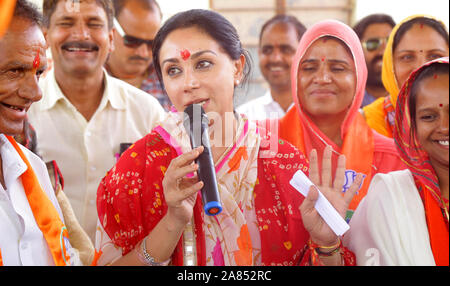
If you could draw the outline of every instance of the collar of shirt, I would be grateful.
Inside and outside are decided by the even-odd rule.
[[[54,73],[53,69],[49,71],[45,78],[40,81],[40,85],[44,85],[46,86],[45,90],[52,91],[43,95],[43,97],[40,106],[41,111],[49,110],[54,107],[57,102],[62,100],[63,101],[70,106],[72,105],[62,92],[57,82]],[[103,96],[102,100],[99,107],[105,106],[108,101],[114,109],[123,110],[126,108],[125,103],[123,99],[118,92],[114,90],[113,78],[109,75],[105,69],[103,70],[105,85]]]
[[[2,160],[3,174],[7,190],[10,184],[10,183],[18,179],[27,169],[26,165],[15,150],[4,134],[0,134],[0,153]]]
[[[274,100],[271,94],[270,90],[268,90],[263,96],[258,99],[258,101],[262,104],[267,105],[275,103],[278,105],[278,103],[274,101]]]

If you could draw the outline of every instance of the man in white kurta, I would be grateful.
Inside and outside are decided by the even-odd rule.
[[[97,110],[91,119],[87,121],[66,98],[60,89],[55,79],[53,71],[50,71],[46,77],[39,82],[44,96],[42,100],[31,107],[28,113],[30,122],[36,131],[38,142],[38,152],[44,161],[56,160],[64,178],[64,190],[82,227],[94,242],[97,218],[96,201],[96,193],[99,183],[109,169],[115,164],[121,143],[133,143],[151,131],[154,126],[160,119],[164,111],[157,101],[140,90],[124,82],[109,76],[105,73],[105,91],[101,102]]]
[[[23,187],[21,176],[27,169],[26,165],[4,134],[0,134],[0,155],[2,159],[2,166],[6,189],[0,184],[0,248],[3,265],[8,266],[42,266],[55,265],[48,245],[42,232],[38,227]],[[63,221],[63,216],[57,200],[47,172],[47,168],[40,158],[24,147],[20,146],[31,165],[42,188],[54,206],[60,216]],[[78,255],[74,249],[69,249],[67,253],[72,255],[73,263],[79,264]]]
[[[274,119],[283,117],[288,110],[293,106],[293,98],[291,94],[291,82],[290,78],[291,64],[299,42],[306,28],[298,19],[292,16],[284,15],[276,15],[265,23],[261,30],[258,50],[259,66],[261,72],[269,86],[269,90],[262,96],[252,100],[238,107],[237,112],[245,115],[249,118],[255,120]]]
[[[36,131],[38,152],[44,161],[55,160],[61,171],[64,181],[64,190],[81,225],[94,242],[97,218],[96,194],[99,183],[116,161],[122,143],[133,143],[151,131],[164,115],[164,110],[155,98],[132,86],[108,75],[103,67],[109,55],[114,49],[113,32],[113,9],[111,1],[81,1],[76,5],[68,5],[72,2],[60,1],[45,1],[43,7],[46,39],[51,51],[53,62],[53,69],[39,82],[44,98],[29,109],[29,121]]]
[[[0,36],[0,213],[0,265],[9,266],[43,266],[59,264],[59,249],[52,248],[55,259],[49,246],[49,240],[54,247],[55,240],[61,248],[66,247],[61,253],[70,256],[69,260],[64,255],[64,262],[70,265],[79,264],[78,252],[72,248],[68,239],[56,230],[66,228],[59,225],[59,220],[64,223],[63,213],[59,205],[45,165],[40,158],[21,145],[14,146],[12,137],[8,139],[5,135],[13,136],[22,133],[27,110],[31,104],[41,99],[42,94],[37,85],[37,80],[46,67],[45,50],[46,43],[40,25],[42,17],[35,6],[24,0],[17,0],[12,19],[5,34]],[[46,222],[45,227],[40,227],[37,221],[42,221],[44,217]],[[30,173],[35,175],[37,182],[33,179],[30,186]],[[44,203],[47,207],[42,206],[37,203]],[[39,184],[40,188],[35,185]]]
[[[236,111],[241,114],[245,114],[249,118],[253,120],[276,119],[283,117],[287,111],[284,110],[277,101],[274,100],[272,96],[270,91],[267,91],[263,96],[259,97],[248,102],[238,107]],[[287,109],[289,110],[294,104],[293,104]]]

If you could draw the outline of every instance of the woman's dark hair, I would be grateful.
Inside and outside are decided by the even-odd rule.
[[[416,130],[416,109],[417,93],[420,87],[422,82],[426,79],[433,77],[437,75],[449,74],[449,65],[445,63],[434,63],[429,66],[424,68],[416,77],[411,87],[408,106],[409,110],[409,114],[411,122],[411,135],[410,133],[411,139],[415,138]]]
[[[153,43],[153,63],[156,71],[161,83],[163,84],[162,74],[159,59],[160,50],[165,40],[170,33],[178,29],[183,29],[195,27],[204,32],[214,39],[228,56],[233,60],[239,60],[241,55],[244,55],[246,59],[246,65],[244,69],[244,76],[242,82],[245,84],[248,80],[251,70],[251,58],[248,52],[243,48],[237,31],[231,23],[221,15],[214,11],[199,9],[195,9],[178,13],[167,20],[157,33]]]
[[[405,34],[408,31],[416,24],[419,24],[429,26],[442,36],[448,45],[449,45],[449,35],[444,25],[438,21],[430,18],[422,17],[418,17],[420,18],[415,18],[409,21],[402,24],[397,31],[395,37],[394,35],[393,50],[394,51]]]

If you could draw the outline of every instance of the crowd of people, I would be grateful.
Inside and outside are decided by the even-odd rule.
[[[43,13],[26,0],[13,0],[16,6],[0,7],[12,12],[0,22],[0,265],[79,265],[164,266],[168,265],[251,266],[449,265],[448,201],[449,185],[449,36],[446,25],[430,15],[413,15],[397,24],[388,14],[374,14],[361,19],[353,28],[336,20],[323,20],[307,28],[294,16],[276,15],[261,27],[258,49],[259,68],[269,87],[267,93],[240,106],[234,106],[235,89],[246,85],[254,69],[250,55],[243,47],[237,29],[222,15],[211,10],[194,9],[176,14],[162,24],[162,12],[156,0],[113,0],[81,1],[43,0]],[[205,147],[192,148],[182,112],[192,104],[200,104],[208,115],[211,147],[222,211],[216,217],[205,214],[200,190],[205,186],[198,176],[199,166],[196,160],[205,151]],[[315,207],[320,197],[325,197],[351,228],[343,235],[337,235]],[[289,183],[297,172],[304,173],[313,183],[304,196]]]

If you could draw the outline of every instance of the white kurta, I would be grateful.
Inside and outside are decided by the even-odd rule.
[[[6,190],[0,185],[0,250],[4,266],[48,266],[55,265],[47,243],[43,235],[36,222],[24,190],[22,183],[21,176],[27,169],[27,167],[13,146],[3,134],[0,134],[0,152],[2,160],[3,175],[5,180]],[[45,164],[34,154],[22,146],[20,146],[25,155],[30,163],[43,190],[55,207],[62,221],[64,221],[63,216],[50,181]],[[78,255],[69,249],[67,249],[69,254]],[[73,259],[77,260],[74,256]]]
[[[408,169],[384,174],[378,174],[374,176],[366,196],[362,201],[355,212],[350,223],[350,230],[344,237],[344,244],[355,253],[358,265],[409,266],[417,265],[428,266],[436,265],[431,248],[423,203],[417,189],[412,174]]]
[[[283,117],[286,113],[283,109],[272,97],[270,91],[267,91],[263,96],[259,97],[241,105],[236,110],[238,113],[246,115],[249,119],[254,120],[262,120],[271,118],[274,119]],[[288,110],[294,105],[292,104]]]
[[[143,137],[152,130],[155,124],[160,121],[165,112],[156,99],[144,92],[124,82],[109,76],[105,73],[105,89],[103,98],[95,113],[89,122],[84,118],[63,94],[55,79],[54,72],[50,71],[46,77],[39,82],[44,97],[41,101],[33,104],[28,113],[30,123],[36,129],[38,152],[45,162],[56,160],[64,179],[64,192],[67,196],[73,208],[75,214],[82,227],[94,242],[97,219],[96,196],[98,186],[101,180],[115,163],[121,143],[133,143]]]

